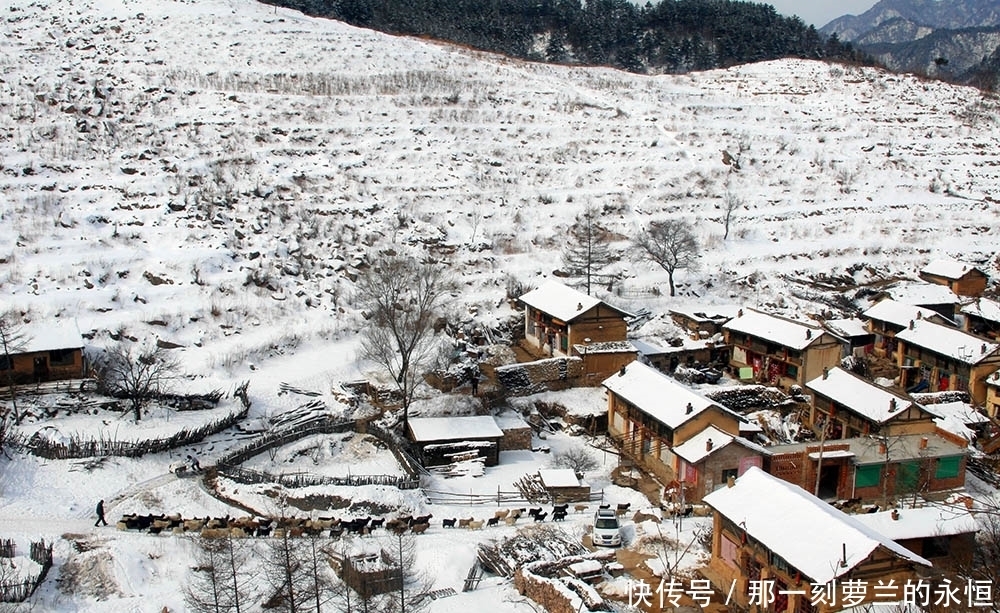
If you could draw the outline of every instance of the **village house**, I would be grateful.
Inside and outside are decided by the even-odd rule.
[[[675,323],[687,330],[692,338],[707,338],[722,333],[724,324],[736,316],[739,310],[738,306],[707,306],[696,309],[670,309],[670,314]]]
[[[933,432],[887,436],[876,436],[776,445],[767,448],[769,454],[765,458],[765,469],[772,475],[815,494],[825,500],[858,500],[883,504],[889,500],[907,497],[923,498],[936,496],[964,487],[966,468],[966,440],[939,429]]]
[[[1000,302],[983,298],[978,299],[962,307],[960,313],[964,319],[964,330],[969,333],[996,341],[1000,340]]]
[[[635,361],[604,381],[608,393],[608,432],[617,441],[626,456],[667,483],[678,481],[708,491],[731,473],[725,471],[739,470],[742,460],[744,470],[749,464],[742,459],[747,456],[758,456],[756,463],[760,464],[758,447],[749,443],[731,445],[726,436],[739,437],[742,418],[724,407],[700,395],[650,366]],[[726,453],[709,455],[713,460],[710,468],[704,463],[705,455],[695,452],[696,448],[711,451],[716,443]],[[699,435],[703,436],[688,448],[686,460],[675,453],[675,449]]]
[[[986,402],[986,378],[1000,367],[1000,345],[947,326],[943,326],[924,320],[911,320],[907,328],[897,333],[896,338],[899,343],[897,354],[897,365],[901,368],[900,385],[911,392],[956,390],[968,392],[973,402],[980,405]]]
[[[788,388],[793,385],[804,385],[805,381],[820,375],[823,368],[837,365],[841,358],[841,346],[836,338],[820,326],[791,320],[750,309],[741,309],[736,317],[723,326],[727,345],[732,347],[730,365],[737,370],[741,379],[750,379],[776,386]]]
[[[640,358],[662,372],[671,373],[681,366],[692,366],[697,364],[704,366],[727,360],[729,351],[722,341],[717,342],[711,339],[700,339],[678,338],[666,343],[659,344],[642,340],[634,340],[630,341],[637,351]]]
[[[902,599],[903,584],[918,580],[918,572],[931,566],[931,562],[798,487],[782,481],[753,466],[735,480],[734,484],[708,494],[703,501],[714,510],[711,560],[703,571],[716,588],[731,596],[734,604],[744,610],[775,611],[835,611],[872,602],[894,602]],[[769,581],[775,582],[766,596],[775,598],[769,606],[752,607],[753,584],[762,585]],[[879,581],[884,587],[890,580],[895,588],[891,593],[874,589]],[[847,592],[842,588],[851,581],[858,589]]]
[[[20,341],[8,347],[9,355],[0,351],[0,386],[6,386],[12,379],[15,384],[40,383],[51,381],[82,378],[85,373],[85,363],[83,353],[84,341],[75,322],[61,322],[48,321],[38,323],[24,324],[19,331]]]
[[[873,299],[880,300],[888,298],[900,303],[924,308],[936,312],[949,319],[954,319],[956,308],[960,301],[958,297],[949,287],[931,283],[908,281],[899,281],[882,289]]]
[[[825,435],[827,440],[861,437],[876,434],[891,436],[902,434],[916,434],[933,433],[936,428],[933,415],[909,398],[873,384],[841,368],[837,367],[825,370],[821,376],[806,383],[806,388],[813,393],[808,425],[818,434],[826,428]]]
[[[412,417],[407,420],[408,435],[418,448],[421,463],[425,466],[438,466],[476,458],[482,458],[485,466],[496,466],[499,462],[499,453],[504,433],[492,416],[450,416],[448,417]]]
[[[684,502],[700,501],[708,493],[726,485],[729,479],[740,476],[751,466],[763,467],[763,459],[768,453],[767,449],[740,436],[734,436],[710,425],[672,450],[679,459],[677,483],[683,484]],[[677,498],[676,503],[682,502]]]
[[[975,518],[964,505],[933,505],[924,507],[889,510],[855,515],[858,521],[916,554],[931,561],[935,566],[944,568],[967,567],[972,562],[975,545],[975,537],[979,527]]]
[[[930,283],[946,286],[955,294],[962,296],[979,296],[984,292],[989,279],[987,274],[979,268],[958,261],[941,259],[929,262],[919,273],[920,278]]]
[[[529,352],[542,357],[580,357],[583,361],[583,381],[597,385],[604,378],[636,358],[636,350],[626,339],[629,313],[579,291],[554,281],[548,281],[538,288],[523,295],[519,299],[524,305],[524,346]]]
[[[874,354],[880,357],[886,357],[894,361],[898,360],[896,334],[909,326],[909,321],[924,320],[931,321],[944,325],[954,325],[952,321],[932,310],[902,303],[887,298],[880,301],[862,313],[862,317],[867,323],[869,330],[874,336]]]

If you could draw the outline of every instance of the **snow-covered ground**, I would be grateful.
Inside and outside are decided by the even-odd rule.
[[[199,393],[250,381],[250,424],[262,424],[311,401],[286,387],[315,391],[332,412],[348,411],[339,384],[380,375],[358,358],[357,332],[364,322],[353,303],[353,280],[372,250],[385,248],[440,259],[462,284],[447,316],[463,327],[495,328],[515,314],[506,298],[509,285],[535,286],[558,269],[560,241],[576,215],[589,205],[599,207],[622,255],[612,301],[629,311],[649,310],[656,318],[645,335],[655,339],[668,328],[660,315],[669,308],[717,304],[755,305],[789,314],[846,313],[862,284],[914,276],[930,260],[953,256],[995,273],[1000,156],[997,100],[978,91],[867,69],[791,59],[684,76],[639,76],[610,70],[530,64],[428,41],[382,35],[243,0],[11,0],[0,15],[0,289],[3,306],[38,324],[57,318],[76,320],[92,348],[105,347],[117,333],[181,345],[174,351],[186,373],[176,392]],[[186,539],[93,529],[94,505],[103,497],[112,521],[122,513],[177,512],[189,516],[238,514],[168,468],[193,452],[207,465],[243,438],[227,431],[193,446],[137,459],[111,458],[101,463],[0,457],[0,537],[53,541],[57,564],[35,598],[40,611],[180,611],[193,546]],[[627,239],[649,220],[690,220],[704,251],[698,269],[678,272],[679,296],[663,296],[663,271],[628,257]],[[330,436],[256,458],[257,467],[339,474],[389,471],[384,453]],[[460,589],[480,541],[517,529],[445,530],[437,522],[420,540],[419,562],[433,573],[436,586]],[[549,463],[562,446],[583,441],[561,434],[536,443],[552,452],[512,452],[480,476],[432,477],[427,491],[488,494]],[[478,591],[433,601],[431,613],[532,611],[506,582],[486,581]],[[386,490],[344,493],[325,487],[324,493],[369,498],[439,517],[489,517],[494,509],[429,502],[418,493]],[[601,466],[586,478],[611,501],[646,505],[638,493],[611,485],[612,456],[593,450]],[[414,407],[425,414],[465,412],[464,401],[433,395]],[[591,392],[566,392],[562,402],[569,408],[601,406]],[[84,424],[63,422],[61,433],[94,432],[101,415]],[[223,483],[265,510],[267,494]],[[583,535],[588,513],[569,516],[564,529]],[[130,430],[126,419],[101,425],[106,437]],[[725,240],[725,203],[738,202]],[[180,417],[149,422],[173,429]],[[850,285],[844,299],[829,287]],[[725,150],[740,166],[722,163]]]

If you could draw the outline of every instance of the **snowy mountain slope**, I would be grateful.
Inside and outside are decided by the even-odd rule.
[[[786,292],[777,277],[871,267],[885,274],[908,275],[934,257],[951,256],[986,262],[996,249],[989,230],[997,220],[997,104],[977,91],[868,70],[789,60],[688,76],[644,77],[614,71],[529,64],[425,41],[391,37],[244,1],[146,2],[95,0],[88,2],[14,3],[3,24],[2,212],[0,281],[7,301],[34,317],[73,316],[101,344],[108,329],[179,343],[206,367],[231,366],[306,337],[336,335],[356,325],[350,305],[351,279],[369,249],[393,246],[440,257],[469,282],[466,301],[488,314],[502,297],[507,274],[529,283],[557,268],[560,235],[588,203],[603,207],[606,222],[623,240],[649,219],[680,216],[695,223],[706,250],[701,271],[687,276],[688,290],[709,300],[775,302]],[[663,277],[647,265],[623,261],[625,295],[639,296]],[[721,207],[728,192],[742,200],[729,241],[722,242]],[[722,163],[723,149],[739,159],[739,172]]]

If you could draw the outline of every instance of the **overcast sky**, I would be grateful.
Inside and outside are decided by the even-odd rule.
[[[822,27],[835,18],[848,14],[858,15],[864,12],[876,4],[878,0],[756,0],[773,5],[778,13],[789,16],[797,14],[805,23],[814,25],[818,28]]]

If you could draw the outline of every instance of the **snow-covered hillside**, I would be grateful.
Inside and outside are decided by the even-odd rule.
[[[74,319],[95,348],[120,334],[175,344],[194,392],[220,388],[252,377],[253,418],[268,417],[299,404],[278,382],[324,391],[370,370],[355,360],[355,333],[362,320],[352,301],[353,281],[371,250],[386,249],[443,260],[463,283],[450,308],[457,319],[489,325],[512,314],[504,298],[512,280],[531,288],[558,269],[561,240],[576,215],[594,204],[623,252],[614,302],[628,309],[657,311],[701,302],[758,305],[787,313],[847,308],[809,280],[822,276],[826,287],[910,276],[932,259],[954,256],[998,273],[995,228],[1000,218],[1000,106],[976,90],[859,68],[789,60],[692,75],[647,77],[609,70],[536,65],[428,41],[387,36],[243,0],[10,0],[0,12],[0,309],[19,309],[25,320]],[[94,471],[26,456],[11,463],[0,481],[0,535],[88,533],[95,498],[106,495],[115,513],[153,508],[202,515],[228,512],[191,483],[161,478],[172,458],[115,459]],[[111,594],[90,590],[87,607],[49,586],[42,602],[56,610],[150,610],[166,601],[179,611],[189,544],[117,535],[64,538],[56,557],[107,544],[119,558],[106,563]],[[704,251],[698,269],[679,273],[680,295],[672,300],[652,290],[666,282],[662,270],[627,257],[628,237],[651,220],[680,217],[693,223]],[[430,565],[453,585],[460,585],[481,537],[438,535]],[[722,240],[724,206],[740,200],[728,240]],[[474,596],[460,595],[450,607],[488,611]],[[224,443],[214,438],[200,450],[207,464]],[[502,603],[497,611],[529,610]],[[459,555],[445,548],[458,539]]]

